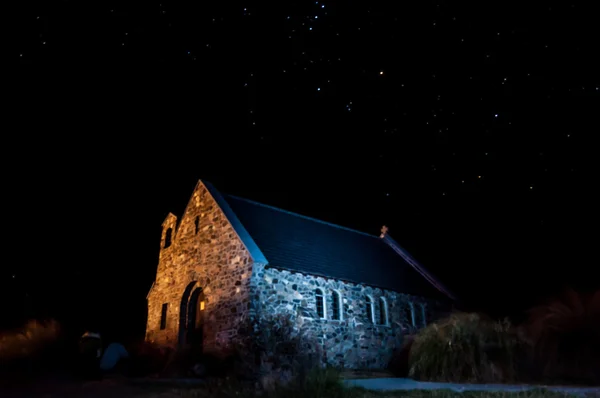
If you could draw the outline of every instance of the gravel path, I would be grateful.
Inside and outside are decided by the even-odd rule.
[[[600,397],[600,386],[596,387],[547,386],[539,385],[519,385],[497,384],[466,384],[448,383],[426,382],[420,382],[405,378],[374,378],[372,379],[361,379],[345,380],[346,385],[351,386],[357,386],[372,390],[381,390],[383,391],[424,389],[422,390],[448,389],[459,392],[470,391],[498,391],[515,392],[524,391],[542,388],[554,391],[583,396],[596,396]]]

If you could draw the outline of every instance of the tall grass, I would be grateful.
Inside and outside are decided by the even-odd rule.
[[[61,340],[61,329],[59,323],[53,320],[43,322],[35,320],[30,320],[22,327],[17,329],[6,331],[0,333],[0,372],[5,375],[8,373],[15,375],[24,375],[55,367],[57,363],[64,360],[64,352],[62,357],[59,352],[59,344]]]
[[[568,288],[562,295],[532,308],[528,313],[529,317],[523,326],[524,332],[531,345],[531,357],[535,366],[539,371],[538,376],[543,380],[547,380],[593,384],[600,384],[600,290],[589,294],[578,292]]]
[[[476,313],[454,313],[448,317],[421,330],[414,339],[409,356],[409,376],[417,379],[433,381],[462,382],[508,382],[517,380],[517,361],[518,349],[521,344],[516,331],[508,321],[498,322]]]

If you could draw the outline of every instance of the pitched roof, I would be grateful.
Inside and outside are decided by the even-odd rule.
[[[271,267],[373,286],[409,294],[435,298],[442,297],[441,293],[380,237],[329,223],[231,195],[221,195],[229,208],[235,215],[235,221],[243,226],[242,234],[248,234]]]

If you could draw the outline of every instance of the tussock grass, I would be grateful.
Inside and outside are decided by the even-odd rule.
[[[43,322],[30,319],[22,328],[0,332],[0,380],[3,384],[17,382],[23,379],[46,372],[55,371],[61,367],[68,356],[62,346],[62,332],[59,323],[54,320]]]
[[[531,346],[530,357],[538,371],[537,377],[543,380],[560,380],[564,382],[596,385],[600,384],[600,290],[593,293],[582,293],[568,288],[559,296],[531,308],[528,313],[529,317],[523,326],[524,333]]]
[[[0,361],[4,362],[33,357],[40,354],[50,345],[58,341],[60,334],[60,326],[58,322],[54,320],[43,322],[34,320],[30,320],[21,328],[0,333]]]
[[[455,313],[444,319],[430,325],[419,332],[415,338],[410,350],[409,361],[409,376],[419,380],[447,382],[511,382],[517,379],[517,351],[521,344],[516,331],[508,321],[501,322],[493,321],[480,314],[474,313]]]

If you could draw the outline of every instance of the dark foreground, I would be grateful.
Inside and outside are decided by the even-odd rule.
[[[217,384],[198,380],[180,380],[130,379],[120,376],[109,376],[101,380],[81,381],[58,377],[26,383],[14,383],[10,386],[0,387],[0,397],[5,398],[113,398],[210,398],[249,397],[256,396],[257,389],[249,386],[231,388],[234,382]],[[519,386],[451,384],[417,382],[407,379],[375,379],[346,380],[345,384],[362,386],[368,388],[339,388],[314,391],[310,396],[302,394],[306,398],[476,398],[557,398],[565,397],[580,398],[600,398],[600,387],[592,388],[583,388],[575,387],[540,389]],[[297,398],[288,391],[274,391],[265,395],[269,398]]]

